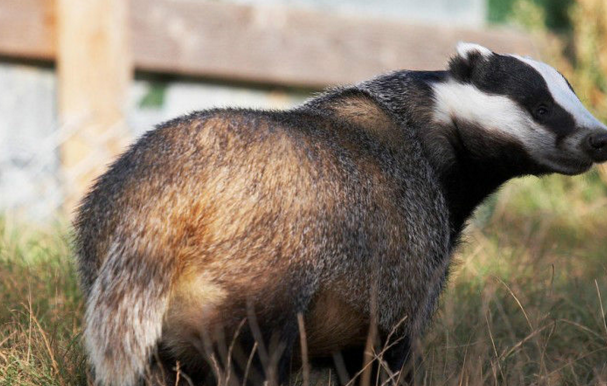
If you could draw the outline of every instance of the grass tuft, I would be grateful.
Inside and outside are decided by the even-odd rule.
[[[68,246],[68,239],[66,233],[56,229],[46,231],[34,230],[21,226],[13,227],[6,221],[0,221],[0,385],[86,385],[85,362],[80,339],[80,320],[82,313],[82,303],[77,284],[77,276]]]

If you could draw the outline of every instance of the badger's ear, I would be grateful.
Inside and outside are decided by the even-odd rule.
[[[479,63],[488,59],[494,53],[486,47],[473,43],[459,42],[456,47],[457,55],[451,58],[449,64],[448,69],[456,79],[465,82],[470,81],[475,69]]]

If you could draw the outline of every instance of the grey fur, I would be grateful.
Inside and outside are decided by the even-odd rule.
[[[180,315],[166,310],[177,307],[176,292],[186,277],[199,278],[218,298],[222,326],[233,332],[235,322],[247,317],[246,305],[253,304],[262,330],[278,333],[287,348],[283,354],[288,357],[296,339],[296,313],[303,313],[312,326],[315,313],[329,312],[321,308],[321,293],[337,298],[363,318],[354,322],[366,327],[375,319],[382,339],[395,329],[410,341],[420,336],[430,319],[448,274],[450,259],[465,221],[479,202],[509,178],[528,173],[544,174],[516,142],[500,136],[488,139],[473,122],[452,126],[433,121],[433,83],[451,80],[450,72],[414,72],[400,71],[351,87],[332,90],[291,111],[275,112],[224,109],[200,112],[165,123],[143,137],[100,178],[83,202],[76,225],[79,269],[87,302],[85,340],[98,383],[106,385],[131,385],[143,377],[149,360],[158,342],[164,345],[171,360],[179,360],[195,369],[200,365],[193,354],[202,343],[197,341],[173,343],[184,337],[168,315]],[[472,169],[461,169],[462,155],[456,136],[491,141],[486,154],[472,149]],[[485,164],[496,165],[501,151],[511,153],[514,148],[522,157],[514,166],[505,157],[497,169],[484,169]],[[401,366],[407,355],[404,345],[389,365]]]

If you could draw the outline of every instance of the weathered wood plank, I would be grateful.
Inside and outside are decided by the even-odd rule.
[[[400,22],[368,19],[363,17],[329,15],[314,11],[289,8],[239,5],[214,1],[202,2],[187,0],[131,0],[131,30],[134,61],[137,68],[146,71],[174,73],[225,79],[314,87],[355,82],[385,71],[402,68],[415,69],[443,69],[447,57],[453,53],[453,46],[459,40],[478,42],[500,52],[516,52],[522,54],[535,54],[535,48],[527,35],[510,30],[479,30],[439,26],[416,25]],[[42,58],[52,56],[54,49],[48,36],[52,36],[54,26],[52,22],[38,23],[41,14],[52,20],[44,11],[53,0],[3,0],[0,4],[0,16],[13,5],[21,4],[12,11],[11,19],[21,20],[20,34],[26,47],[15,49],[16,36],[6,37],[0,23],[0,54]]]
[[[64,138],[60,149],[62,173],[64,179],[65,195],[64,206],[71,212],[94,178],[100,175],[115,155],[124,150],[126,140],[125,109],[132,76],[132,66],[129,43],[125,36],[129,36],[128,25],[128,7],[123,0],[58,0],[56,4],[58,45],[57,58],[60,120]]]
[[[162,71],[264,82],[320,86],[354,82],[368,78],[378,73],[400,68],[417,69],[439,69],[444,67],[447,57],[453,53],[455,43],[459,40],[475,41],[487,45],[495,50],[531,54],[535,50],[527,35],[510,31],[478,30],[431,26],[421,26],[378,20],[322,14],[318,12],[271,7],[246,6],[217,2],[200,3],[185,1],[158,0],[148,4],[139,0],[133,2],[133,25],[135,33],[135,58],[139,68],[154,71]]]
[[[0,0],[0,55],[12,57],[18,57],[48,60],[54,58],[56,51],[56,30],[55,5],[54,0]]]

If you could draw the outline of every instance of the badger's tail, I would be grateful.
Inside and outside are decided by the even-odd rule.
[[[133,246],[126,246],[115,244],[110,248],[109,254],[104,262],[90,291],[86,308],[84,335],[86,348],[94,371],[96,385],[113,386],[131,386],[137,384],[145,372],[153,352],[161,335],[163,318],[167,308],[170,285],[172,279],[174,261],[166,260],[168,256],[163,256],[157,261],[150,256],[145,256],[132,250]]]

